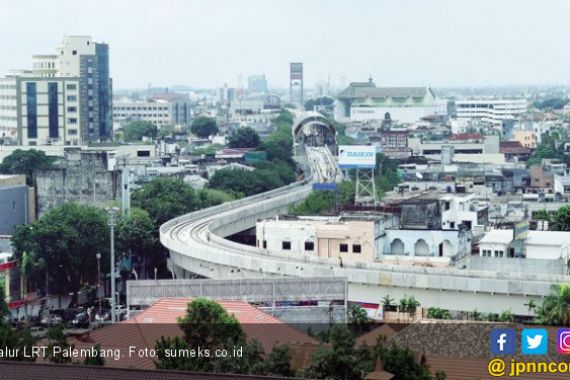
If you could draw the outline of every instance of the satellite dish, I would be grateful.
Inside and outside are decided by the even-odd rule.
[[[415,174],[418,179],[423,179],[423,175],[421,173],[417,172]]]

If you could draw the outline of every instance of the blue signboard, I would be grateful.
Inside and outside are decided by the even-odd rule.
[[[337,184],[335,183],[314,183],[312,186],[313,190],[320,191],[336,191],[337,189]]]

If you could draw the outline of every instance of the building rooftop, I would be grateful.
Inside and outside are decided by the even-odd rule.
[[[508,229],[506,230],[492,230],[488,231],[480,241],[480,243],[495,244],[509,244],[513,239],[513,229]]]
[[[384,99],[389,97],[394,98],[406,98],[410,97],[415,98],[424,98],[429,92],[434,96],[432,90],[426,87],[378,87],[371,81],[368,82],[353,82],[344,90],[338,95],[338,99],[354,99],[375,98]]]

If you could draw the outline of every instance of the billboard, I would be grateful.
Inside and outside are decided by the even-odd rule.
[[[339,148],[339,167],[342,169],[349,169],[353,168],[364,169],[370,168],[372,169],[376,167],[376,149],[374,146],[354,145],[341,145]]]

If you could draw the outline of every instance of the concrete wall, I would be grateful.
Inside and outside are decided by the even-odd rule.
[[[470,256],[466,262],[467,267],[472,270],[483,271],[495,271],[501,273],[511,273],[511,272],[532,274],[534,273],[560,275],[563,275],[565,271],[565,263],[561,260],[538,259],[520,258],[500,258],[490,257]]]
[[[120,172],[108,171],[107,152],[97,151],[78,151],[66,155],[66,159],[56,163],[53,168],[40,171],[36,173],[38,214],[40,216],[48,210],[67,202],[75,202],[81,204],[94,206],[106,204],[110,201],[120,197]]]
[[[0,187],[0,235],[12,235],[16,226],[20,224],[25,224],[30,222],[30,205],[29,190],[26,185],[21,186]]]

